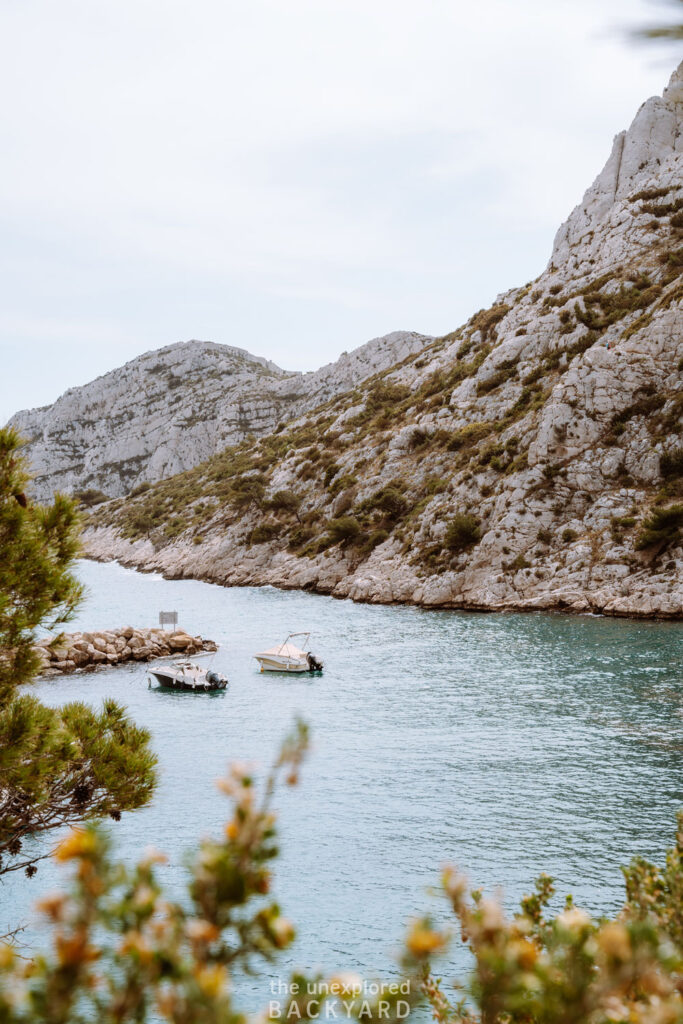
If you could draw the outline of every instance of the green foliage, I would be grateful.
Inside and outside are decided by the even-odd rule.
[[[58,846],[55,859],[72,872],[69,889],[45,897],[37,906],[51,935],[48,949],[28,960],[0,942],[0,1019],[5,1024],[142,1024],[155,1019],[178,1024],[244,1024],[231,995],[230,976],[269,964],[295,939],[294,927],[271,897],[272,866],[278,854],[273,798],[280,778],[295,786],[308,748],[307,728],[299,722],[261,788],[247,768],[235,765],[218,786],[232,800],[232,815],[220,837],[204,839],[188,862],[189,882],[182,900],[169,897],[157,872],[165,857],[153,850],[132,867],[114,862],[106,835],[92,827],[72,832]],[[465,876],[452,866],[443,870],[442,892],[455,918],[454,932],[469,949],[469,978],[456,982],[450,999],[429,965],[449,948],[450,933],[424,917],[408,924],[397,981],[409,1010],[425,997],[438,1024],[678,1024],[683,1018],[683,815],[679,814],[675,848],[668,851],[663,868],[639,857],[623,870],[626,900],[617,918],[594,920],[567,896],[561,913],[548,913],[555,893],[554,879],[542,873],[515,913],[508,915],[500,900],[473,889]],[[399,1024],[398,1002],[356,998],[342,984],[364,991],[363,980],[297,976],[298,993],[283,1000],[277,1020],[317,1021],[343,1018],[365,1024]],[[321,995],[307,1013],[307,985],[315,983]]]
[[[642,206],[642,211],[659,218],[669,216],[676,213],[683,208],[683,198],[679,198],[663,204],[657,204],[647,203]]]
[[[640,275],[626,287],[623,283],[617,291],[604,292],[597,290],[585,293],[583,297],[584,308],[577,302],[574,306],[574,314],[577,320],[587,326],[590,330],[602,333],[609,327],[633,311],[645,309],[655,301],[662,293],[662,285],[651,281],[646,275]]]
[[[683,447],[679,447],[662,455],[660,459],[660,473],[665,478],[675,478],[683,475]]]
[[[150,490],[152,486],[150,482],[143,482],[136,486],[130,493],[130,497],[136,497],[140,495],[145,493]]]
[[[564,543],[571,543],[576,539],[578,535],[576,531],[570,528],[567,528],[562,531],[561,538]]]
[[[31,680],[42,667],[34,647],[36,630],[40,625],[52,630],[70,619],[81,597],[82,588],[71,572],[78,549],[78,517],[72,502],[58,495],[49,507],[34,506],[24,495],[26,477],[19,439],[14,430],[2,429],[0,437],[0,873],[22,869],[33,875],[36,861],[46,855],[38,845],[26,841],[89,816],[107,814],[118,816],[122,811],[139,807],[149,799],[155,782],[155,758],[149,749],[149,733],[134,726],[118,703],[106,701],[100,713],[82,704],[71,704],[55,709],[43,706],[35,697],[17,693],[18,686]]]
[[[357,483],[357,478],[352,474],[343,474],[334,479],[329,489],[331,497],[334,497],[342,491],[352,487]]]
[[[261,475],[247,475],[236,478],[232,483],[230,498],[232,504],[239,510],[245,510],[253,506],[260,507],[265,490],[266,483],[264,479]]]
[[[633,202],[640,201],[649,201],[661,198],[669,194],[669,189],[666,187],[642,190],[629,197],[629,201]]]
[[[520,553],[514,559],[506,568],[511,571],[516,572],[530,567],[530,564],[527,560],[524,555]]]
[[[80,506],[86,508],[90,508],[109,500],[109,496],[99,489],[90,488],[85,490],[76,492],[74,496]]]
[[[650,922],[674,943],[678,951],[683,951],[683,812],[679,811],[677,815],[676,846],[667,853],[664,868],[659,867],[640,857],[634,858],[629,866],[622,869],[625,882],[627,902],[626,907],[629,918],[642,923]]]
[[[378,529],[371,533],[366,543],[367,550],[371,551],[388,539],[389,535],[388,531],[384,529]]]
[[[356,539],[361,533],[361,528],[360,524],[356,518],[352,516],[343,516],[328,521],[327,528],[328,534],[330,539],[333,544],[352,541]]]
[[[492,432],[495,427],[494,423],[489,421],[485,422],[473,422],[453,433],[450,440],[447,445],[449,451],[454,451],[471,448],[480,440]]]
[[[361,508],[368,511],[377,510],[387,517],[391,521],[397,521],[407,513],[409,505],[396,483],[392,483],[380,489],[363,502]]]
[[[503,363],[501,367],[489,378],[478,383],[477,388],[477,395],[482,395],[487,394],[496,389],[509,380],[517,375],[516,360],[511,360]]]
[[[458,513],[452,518],[447,527],[445,538],[445,547],[454,552],[460,552],[478,543],[481,537],[480,523],[473,515],[465,513]]]
[[[410,388],[405,385],[393,382],[385,382],[381,381],[372,386],[366,401],[366,408],[371,412],[375,412],[396,405],[405,401],[411,395]]]
[[[315,529],[311,526],[307,525],[301,525],[293,529],[289,535],[288,546],[290,550],[295,550],[302,547],[315,537],[316,533]]]
[[[281,528],[279,524],[271,521],[258,524],[249,534],[248,541],[251,544],[259,544],[269,542],[279,535]]]
[[[666,545],[679,538],[680,528],[683,524],[683,505],[676,504],[666,508],[660,507],[653,508],[650,514],[644,521],[636,543],[636,548],[640,550],[659,544]]]
[[[326,468],[323,480],[323,485],[326,489],[329,487],[333,479],[340,470],[340,466],[336,463],[332,463],[326,467]]]
[[[503,304],[493,306],[486,310],[481,310],[470,319],[470,326],[473,331],[481,331],[483,341],[485,342],[496,326],[505,316],[510,311],[510,306]]]
[[[52,505],[45,507],[35,505],[24,495],[28,477],[25,471],[20,438],[13,429],[3,427],[0,431],[0,701],[7,700],[18,685],[31,679],[40,666],[33,649],[35,630],[40,624],[52,629],[71,618],[82,596],[82,589],[70,571],[79,550],[78,533],[79,519],[73,502],[57,494]]]
[[[301,497],[291,490],[279,490],[273,494],[268,501],[263,504],[265,508],[275,511],[283,511],[295,514],[297,513],[301,503]]]
[[[448,480],[445,479],[438,476],[432,475],[425,481],[424,488],[425,493],[429,495],[434,495],[446,491],[448,487]]]

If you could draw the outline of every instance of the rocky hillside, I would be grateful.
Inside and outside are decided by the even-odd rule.
[[[397,332],[370,342],[317,371],[305,374],[285,372],[273,363],[238,348],[198,341],[175,344],[146,354],[82,387],[71,388],[52,405],[16,414],[10,422],[29,440],[28,454],[34,475],[33,494],[40,501],[49,500],[56,489],[69,493],[92,491],[116,498],[147,482],[154,482],[194,466],[211,455],[248,437],[271,432],[280,421],[289,420],[420,349],[432,339],[409,332]]]
[[[508,292],[453,333],[434,340],[346,394],[336,395],[293,423],[255,441],[241,443],[135,497],[100,506],[91,517],[85,538],[89,555],[228,584],[265,584],[307,588],[360,600],[488,609],[561,608],[647,616],[683,617],[683,138],[683,64],[664,93],[644,103],[629,130],[618,136],[606,166],[557,235],[550,264],[536,281]]]

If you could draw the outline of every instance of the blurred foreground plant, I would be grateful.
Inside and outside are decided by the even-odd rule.
[[[474,960],[473,974],[455,1004],[445,996],[439,979],[427,972],[424,985],[435,1019],[444,1024],[472,1024],[473,1020],[488,1024],[568,1024],[573,1021],[594,1024],[627,1021],[631,1024],[672,1024],[683,1021],[683,815],[679,814],[676,847],[669,851],[663,870],[638,857],[624,870],[627,900],[616,920],[594,920],[568,898],[563,912],[554,917],[546,917],[547,906],[555,890],[551,878],[541,875],[534,893],[522,901],[520,911],[511,918],[506,916],[499,901],[468,892],[467,880],[453,868],[444,873],[444,887]]]
[[[39,906],[52,931],[49,951],[30,960],[20,958],[10,944],[0,944],[0,1023],[5,1024],[61,1024],[139,1022],[162,1018],[175,1024],[243,1024],[231,996],[231,975],[270,962],[294,940],[294,928],[269,897],[272,861],[277,855],[275,820],[271,805],[279,777],[294,786],[308,746],[307,727],[298,722],[261,790],[248,767],[236,764],[218,786],[232,800],[233,812],[221,838],[203,840],[191,863],[186,899],[178,903],[165,894],[156,872],[164,857],[152,850],[132,870],[112,861],[107,837],[95,826],[71,832],[57,848],[56,859],[72,867],[72,889],[45,898]],[[408,931],[401,960],[402,980],[368,989],[359,977],[347,974],[330,978],[294,976],[282,997],[272,1001],[258,1022],[340,1020],[397,1024],[426,996],[438,1024],[609,1024],[676,1024],[683,1021],[683,816],[679,816],[677,843],[662,869],[638,858],[625,870],[627,902],[616,920],[594,920],[567,899],[563,912],[553,917],[546,914],[555,886],[544,874],[513,917],[506,915],[499,901],[469,890],[465,877],[449,867],[442,883],[474,961],[470,980],[450,1000],[428,965],[447,948],[448,935],[426,919],[413,922]]]
[[[236,764],[218,786],[233,802],[233,813],[221,839],[204,839],[191,863],[187,897],[182,903],[170,899],[157,878],[157,868],[166,858],[152,850],[131,870],[111,860],[109,840],[96,825],[73,831],[57,847],[55,858],[73,869],[70,891],[49,896],[38,905],[52,931],[49,951],[30,960],[19,957],[10,944],[0,944],[0,1021],[4,1024],[100,1022],[144,1021],[160,1017],[176,1024],[234,1024],[245,1019],[232,1007],[230,976],[237,969],[252,971],[258,960],[269,962],[294,939],[294,927],[267,896],[271,883],[270,863],[277,854],[275,821],[271,803],[279,775],[294,786],[308,746],[308,728],[299,722],[293,735],[287,739],[261,793],[248,767]],[[344,999],[355,1004],[347,1017],[380,1018],[378,1001],[357,998],[356,979],[342,976],[325,981],[298,977],[277,1013],[270,1007],[272,1019],[314,1019],[322,1002]],[[398,993],[385,997],[381,1020],[397,1020]],[[407,1013],[410,999],[401,997]]]

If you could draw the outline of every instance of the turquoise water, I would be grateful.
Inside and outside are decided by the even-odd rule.
[[[82,628],[155,625],[160,609],[178,609],[181,626],[221,642],[214,666],[231,678],[228,692],[217,696],[149,691],[143,665],[37,683],[35,690],[47,703],[114,696],[127,705],[136,721],[151,728],[160,761],[161,781],[152,805],[111,827],[122,855],[132,859],[151,843],[170,855],[164,877],[178,888],[184,876],[182,855],[196,837],[219,829],[229,809],[212,784],[233,758],[268,764],[297,712],[310,722],[315,746],[298,788],[279,795],[282,856],[277,869],[276,896],[300,930],[295,947],[272,973],[285,975],[291,966],[356,969],[372,976],[390,971],[407,918],[426,909],[441,915],[442,904],[425,890],[438,881],[441,864],[454,861],[485,889],[501,886],[507,903],[517,901],[542,869],[556,877],[559,893],[573,892],[577,902],[596,913],[616,910],[623,894],[618,866],[637,854],[659,859],[673,838],[675,812],[683,803],[683,625],[550,615],[485,615],[357,605],[319,596],[271,589],[224,588],[193,581],[170,581],[110,565],[83,562],[79,570],[89,592],[76,625]],[[313,631],[313,650],[326,660],[322,678],[263,676],[250,655],[299,628]],[[48,863],[33,881],[13,877],[0,887],[0,925],[25,919],[34,938],[31,902],[58,882],[58,870]],[[255,981],[244,991],[252,1008],[268,1001],[267,981]],[[465,964],[457,949],[448,968]]]

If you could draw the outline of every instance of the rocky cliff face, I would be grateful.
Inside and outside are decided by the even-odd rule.
[[[89,555],[229,584],[263,584],[308,588],[360,600],[488,609],[562,608],[648,616],[683,617],[683,310],[683,64],[662,96],[645,102],[628,131],[618,136],[607,165],[557,235],[550,264],[536,281],[508,292],[454,333],[434,340],[349,393],[336,396],[279,432],[235,447],[131,500],[108,503],[93,516],[85,537]]]
[[[56,489],[69,493],[94,489],[114,498],[144,483],[157,481],[194,466],[226,446],[236,444],[251,434],[258,436],[274,429],[276,425],[354,386],[359,381],[420,350],[430,338],[408,332],[397,332],[370,342],[317,371],[305,374],[285,372],[273,363],[238,348],[198,341],[175,344],[146,354],[84,386],[70,389],[51,406],[20,412],[9,421],[28,439],[28,455],[34,475],[33,492],[38,501],[48,501]]]

